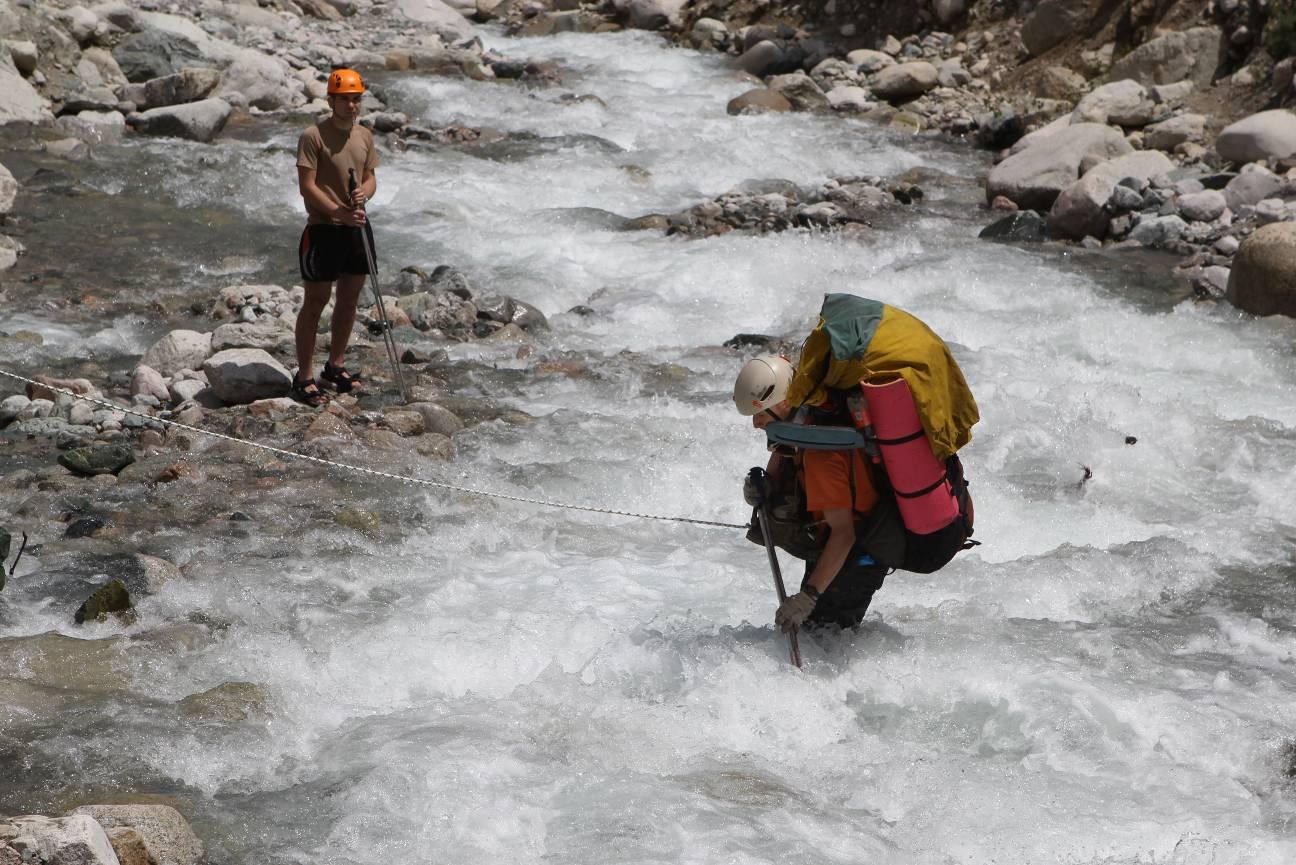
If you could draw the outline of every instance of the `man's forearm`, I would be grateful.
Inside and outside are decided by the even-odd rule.
[[[821,593],[826,590],[845,563],[855,540],[854,533],[851,529],[834,528],[831,532],[829,539],[807,582]]]

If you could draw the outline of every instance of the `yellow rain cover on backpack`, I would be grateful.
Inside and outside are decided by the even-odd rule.
[[[971,427],[979,421],[978,407],[961,371],[943,340],[919,319],[902,310],[880,302],[845,294],[828,294],[825,299],[819,324],[805,341],[796,372],[786,398],[792,406],[819,405],[828,400],[828,389],[848,389],[863,381],[878,384],[903,377],[911,390],[924,428],[937,459],[945,460],[971,440]]]

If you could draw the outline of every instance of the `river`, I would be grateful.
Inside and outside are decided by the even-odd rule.
[[[386,278],[403,264],[453,264],[481,287],[535,303],[552,323],[526,358],[509,345],[448,345],[463,395],[486,395],[537,417],[531,425],[479,424],[457,438],[458,460],[426,476],[514,495],[643,513],[742,523],[741,477],[764,459],[763,438],[733,411],[728,392],[742,359],[718,347],[738,332],[803,336],[827,291],[855,292],[913,311],[949,341],[977,397],[983,419],[963,453],[983,544],[936,575],[893,574],[858,632],[802,640],[804,670],[788,665],[763,552],[738,532],[357,481],[354,502],[390,514],[403,531],[374,540],[313,527],[285,543],[254,528],[329,504],[329,489],[292,481],[255,495],[251,534],[238,538],[170,534],[175,559],[214,562],[141,603],[139,624],[77,626],[36,601],[9,600],[0,633],[136,636],[130,687],[36,724],[12,719],[4,751],[25,780],[4,785],[0,813],[105,792],[157,791],[180,801],[218,863],[988,863],[1148,863],[1285,865],[1296,858],[1296,323],[1192,303],[1152,258],[978,241],[981,153],[848,120],[801,115],[727,116],[725,102],[749,87],[719,60],[631,33],[488,41],[502,53],[560,59],[564,84],[551,90],[417,76],[378,79],[396,104],[430,127],[455,122],[535,135],[506,147],[417,149],[385,155],[372,208]],[[168,142],[124,145],[83,180],[100,194],[159,209],[155,240],[118,252],[130,274],[97,287],[120,303],[212,297],[221,284],[294,280],[290,248],[301,217],[289,155],[296,133],[282,125],[229,136],[207,150]],[[840,175],[895,175],[916,169],[927,198],[903,216],[851,237],[797,232],[694,240],[610,229],[607,214],[671,213],[752,179],[812,185]],[[0,329],[38,328],[47,344],[6,360],[33,369],[80,345],[123,369],[165,328],[142,313],[117,319],[33,308],[0,312]],[[269,716],[242,723],[196,723],[175,701],[229,681],[261,684]],[[152,622],[218,622],[194,643],[144,639]],[[544,360],[585,362],[588,372],[556,375]]]

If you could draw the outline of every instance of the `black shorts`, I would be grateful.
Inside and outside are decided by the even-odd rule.
[[[847,560],[822,595],[808,618],[807,623],[826,625],[837,625],[843,628],[855,627],[864,618],[874,593],[881,588],[890,568],[872,561],[858,545],[849,554]],[[805,579],[813,572],[817,561],[811,560],[806,563]],[[806,579],[801,583],[804,589]]]
[[[309,282],[334,282],[341,274],[365,275],[369,273],[368,261],[364,245],[364,236],[368,237],[370,249],[374,248],[371,228],[367,222],[363,227],[325,224],[310,224],[304,229],[299,246],[299,263],[302,280]]]

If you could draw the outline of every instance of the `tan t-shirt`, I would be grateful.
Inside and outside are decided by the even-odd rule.
[[[379,159],[371,131],[356,123],[348,130],[338,129],[330,119],[325,119],[304,131],[299,140],[296,166],[316,171],[316,183],[335,205],[350,204],[348,171],[354,169],[357,183],[362,183],[367,172],[372,172],[378,165]],[[307,202],[308,224],[342,224],[327,213],[318,212]]]

